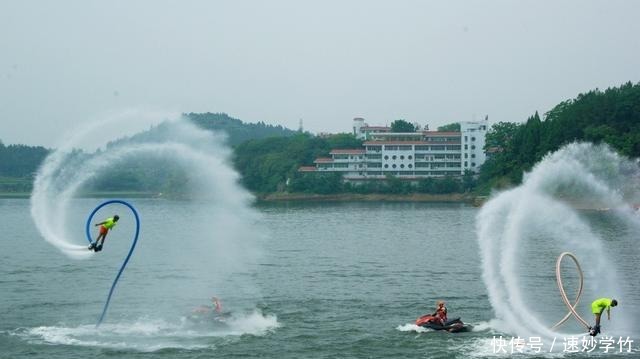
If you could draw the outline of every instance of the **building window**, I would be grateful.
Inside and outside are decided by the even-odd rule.
[[[390,165],[386,164],[385,163],[384,168],[388,168],[389,166]]]
[[[395,155],[393,155],[392,158],[394,160],[396,160],[397,156]]]
[[[408,168],[412,168],[413,167],[412,164],[408,164]]]
[[[474,141],[477,139],[475,137],[471,137],[471,140]]]
[[[466,160],[464,163],[465,168],[466,167],[468,167],[468,163]]]
[[[407,157],[410,161],[412,159],[412,155],[408,155],[408,157]]]
[[[388,160],[389,158],[388,154],[387,156],[386,154],[384,157],[385,160]]]
[[[404,168],[404,164],[400,164],[400,168]]]
[[[392,167],[393,168],[395,169],[397,167],[396,164],[393,164]]]
[[[471,164],[472,167],[475,167],[476,165],[475,161],[474,163],[473,161]]]
[[[404,155],[400,155],[400,160],[404,160]]]
[[[466,143],[464,146],[465,151],[466,150],[468,149],[468,145]]]
[[[464,158],[468,158],[468,154],[466,152],[464,155]]]
[[[471,158],[475,158],[475,154],[471,154]]]
[[[465,136],[465,142],[469,141],[468,140],[468,136]]]
[[[475,145],[472,145],[471,148],[473,150],[476,148]]]

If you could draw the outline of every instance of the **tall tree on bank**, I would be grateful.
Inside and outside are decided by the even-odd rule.
[[[392,122],[390,127],[392,132],[415,132],[416,130],[415,126],[412,124],[402,119],[400,119]]]
[[[460,132],[461,129],[460,124],[461,123],[451,123],[441,126],[440,125],[437,129],[437,131],[444,132]]]

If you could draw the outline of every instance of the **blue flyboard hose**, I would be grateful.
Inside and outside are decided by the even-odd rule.
[[[100,326],[105,316],[113,293],[116,285],[128,262],[136,246],[139,234],[140,226],[140,221],[139,216],[134,207],[127,202],[122,200],[109,200],[102,203],[93,210],[89,216],[86,223],[86,236],[90,245],[92,241],[90,230],[90,226],[92,219],[99,209],[107,205],[116,203],[125,205],[132,211],[136,221],[136,226],[135,235],[133,242],[125,259],[120,268],[118,273],[113,282],[106,301],[101,315],[96,325],[96,327]]]

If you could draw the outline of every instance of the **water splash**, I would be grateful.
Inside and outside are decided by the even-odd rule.
[[[8,334],[33,343],[43,344],[96,347],[121,350],[129,349],[144,352],[153,352],[165,349],[195,350],[200,349],[215,349],[216,346],[229,345],[229,338],[236,338],[244,335],[263,336],[280,326],[274,315],[264,315],[258,311],[254,311],[235,315],[224,322],[208,321],[204,326],[189,320],[171,322],[159,319],[141,318],[131,321],[107,324],[97,329],[92,325],[80,325],[75,327],[63,326],[43,326],[31,328],[22,328],[11,331]]]
[[[66,223],[69,203],[87,181],[104,174],[111,168],[133,158],[154,158],[177,163],[184,167],[192,180],[190,191],[202,199],[217,200],[216,206],[235,211],[243,218],[255,218],[248,204],[252,197],[238,185],[238,175],[227,162],[231,152],[222,144],[222,137],[201,130],[181,120],[165,123],[171,134],[171,138],[162,138],[144,142],[128,141],[96,153],[89,158],[79,157],[77,152],[73,150],[75,145],[86,141],[86,137],[92,137],[93,132],[104,133],[104,127],[118,127],[118,123],[108,122],[84,128],[66,140],[64,144],[47,157],[37,174],[31,199],[31,211],[32,217],[39,231],[45,240],[73,259],[85,259],[92,256],[83,243],[79,243],[60,223]],[[132,121],[128,116],[117,117],[116,122]],[[95,138],[105,138],[100,135]]]
[[[619,155],[604,145],[595,146],[587,143],[573,143],[547,156],[526,175],[521,186],[498,194],[485,204],[477,217],[476,228],[482,259],[482,275],[488,291],[489,299],[497,317],[494,324],[499,330],[524,337],[538,336],[550,338],[560,335],[547,329],[566,312],[558,295],[553,276],[555,260],[562,251],[570,251],[576,254],[585,268],[585,298],[578,310],[592,320],[588,304],[595,298],[606,296],[626,299],[627,307],[614,309],[609,334],[617,331],[628,334],[636,330],[628,315],[635,311],[633,303],[638,301],[638,289],[624,283],[637,282],[632,274],[612,258],[622,255],[621,248],[615,248],[615,238],[609,238],[590,213],[603,211],[621,226],[631,229],[639,228],[639,219],[632,206],[639,203],[638,176],[638,164]],[[628,255],[637,260],[637,248],[626,250]],[[581,332],[576,325],[568,329]]]
[[[153,273],[169,273],[173,276],[147,283],[143,280],[138,281],[139,294],[127,296],[135,302],[118,308],[120,312],[119,318],[134,316],[149,310],[145,304],[163,296],[153,309],[157,320],[172,320],[182,315],[183,309],[195,306],[194,300],[203,300],[214,293],[224,298],[233,298],[234,310],[253,310],[260,295],[251,277],[247,273],[260,255],[259,242],[264,237],[256,224],[259,215],[251,207],[252,196],[239,185],[239,176],[230,165],[230,149],[224,145],[224,136],[200,129],[181,118],[169,121],[165,115],[140,113],[134,111],[91,123],[67,137],[61,145],[47,157],[37,174],[31,199],[31,214],[37,228],[44,240],[69,258],[77,260],[93,259],[96,254],[88,250],[82,227],[67,224],[82,222],[75,217],[86,205],[88,213],[98,201],[78,201],[77,197],[98,180],[109,174],[110,169],[123,165],[134,166],[138,163],[156,162],[160,170],[168,164],[181,170],[185,180],[180,202],[189,201],[192,205],[178,207],[187,209],[188,213],[179,213],[176,219],[171,219],[172,212],[152,223],[144,223],[144,213],[140,212],[144,228],[156,227],[156,235],[176,236],[176,223],[190,234],[181,239],[180,250],[169,255],[160,248],[148,246],[154,242],[142,232],[138,256],[152,256],[145,263],[154,266]],[[128,130],[127,124],[144,119],[146,126],[156,125],[153,136],[139,136],[140,123]],[[89,141],[96,138],[98,149],[94,154],[80,153],[74,149]],[[119,224],[120,230],[125,230],[126,223]],[[165,208],[172,208],[171,203],[164,203]],[[117,141],[123,136],[129,136],[127,140]],[[262,316],[263,320],[269,321],[269,316]],[[181,290],[174,290],[177,283]],[[250,325],[246,330],[253,330]],[[87,266],[88,271],[94,268]]]
[[[412,332],[421,333],[430,332],[434,332],[435,330],[419,326],[413,323],[409,323],[402,325],[397,325],[396,330],[403,332]]]

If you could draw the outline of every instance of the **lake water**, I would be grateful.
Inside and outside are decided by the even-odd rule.
[[[496,354],[494,337],[502,335],[508,340],[515,334],[501,331],[493,320],[496,316],[483,279],[479,244],[476,232],[477,208],[462,204],[404,203],[295,203],[257,204],[255,217],[244,218],[240,226],[233,222],[233,213],[222,213],[217,207],[209,212],[207,203],[150,199],[131,199],[142,219],[141,237],[131,261],[117,287],[103,325],[95,327],[111,283],[129,247],[134,228],[131,216],[121,207],[112,207],[98,214],[97,220],[117,212],[123,219],[109,236],[102,253],[75,261],[44,240],[32,221],[29,200],[0,199],[1,236],[0,243],[0,358],[230,358],[453,358],[509,356]],[[531,260],[521,286],[549,326],[566,311],[556,290],[552,264],[559,253],[539,242],[541,249],[534,253],[545,261]],[[418,316],[433,311],[436,299],[446,299],[450,317],[459,317],[474,326],[473,332],[456,334],[420,330],[411,324]],[[68,205],[69,212],[53,224],[63,226],[76,243],[85,246],[83,235],[86,216],[102,200],[77,198]],[[621,238],[622,245],[638,247],[633,235],[603,212],[582,212],[598,233]],[[226,316],[221,320],[194,312],[194,308],[207,304],[213,294],[221,299]],[[628,294],[627,307],[638,305],[637,281],[624,284]],[[619,256],[620,271],[634,270],[637,256]],[[614,308],[611,322],[603,321],[604,328],[615,326],[621,312]],[[556,349],[555,357],[585,357],[589,354],[564,354]],[[629,357],[640,355],[638,338]],[[588,297],[580,307],[588,320]],[[637,338],[637,332],[615,332]],[[242,236],[235,235],[245,227],[251,229]],[[570,289],[575,278],[569,274],[567,281]],[[579,327],[568,323],[570,331]]]

